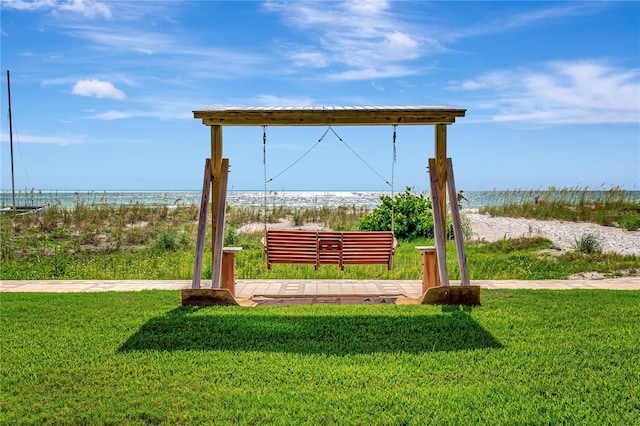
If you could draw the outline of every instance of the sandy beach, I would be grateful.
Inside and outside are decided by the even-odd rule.
[[[617,228],[582,222],[570,222],[554,220],[542,220],[522,218],[494,217],[484,214],[480,214],[473,210],[463,211],[462,215],[468,219],[472,230],[471,241],[484,241],[488,242],[500,240],[506,238],[516,238],[524,236],[541,236],[550,240],[561,250],[565,251],[573,249],[576,239],[588,234],[597,236],[604,252],[614,252],[622,254],[640,256],[640,231],[629,231]]]

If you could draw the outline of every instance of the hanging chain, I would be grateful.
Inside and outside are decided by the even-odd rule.
[[[392,201],[391,230],[395,236],[395,207],[394,190],[395,168],[397,157],[396,144],[397,124],[393,124],[393,144],[392,159],[391,182],[391,197]]]
[[[266,145],[267,140],[266,129],[267,125],[263,125],[263,156],[264,178],[264,202],[263,206],[264,222],[265,235],[267,231],[267,172],[267,168]]]
[[[300,161],[308,154],[319,144],[320,144],[330,129],[328,128],[322,135],[316,143],[312,146],[303,154],[291,164],[288,166],[283,170],[271,178],[267,180],[266,171],[265,173],[265,184],[267,183],[266,182],[270,182],[277,178],[286,172],[294,166]]]
[[[333,132],[337,139],[345,145],[354,155],[372,171],[389,186],[392,184],[388,181],[377,171],[369,164],[350,146],[343,140],[331,126],[329,126],[329,129]]]

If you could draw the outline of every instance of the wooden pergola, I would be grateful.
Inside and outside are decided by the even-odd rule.
[[[466,110],[448,106],[320,106],[298,107],[249,107],[218,106],[193,111],[194,118],[201,119],[203,124],[210,127],[211,158],[207,160],[205,182],[203,188],[203,203],[210,189],[212,194],[212,289],[219,289],[222,271],[224,214],[226,199],[226,175],[228,171],[228,159],[223,158],[223,126],[358,126],[405,125],[431,125],[435,126],[434,147],[434,157],[430,163],[432,178],[432,188],[435,178],[436,186],[436,194],[443,194],[438,200],[434,200],[434,216],[442,225],[442,229],[446,229],[446,196],[448,176],[447,157],[447,126],[454,123],[456,118],[465,116]],[[198,233],[198,246],[192,289],[200,289],[200,271],[198,271],[206,227],[202,222],[202,211],[201,222]],[[444,248],[437,245],[439,259],[444,259]]]

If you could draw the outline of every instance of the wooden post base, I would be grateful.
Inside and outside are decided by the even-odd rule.
[[[417,304],[448,305],[454,305],[475,306],[480,305],[480,286],[457,286],[440,286],[428,288],[426,292],[421,296],[417,298],[409,297],[399,297],[396,301],[396,305]]]
[[[184,306],[188,305],[197,306],[237,306],[239,304],[228,289],[220,289],[203,288],[199,289],[182,289],[181,293],[182,297],[182,305]]]
[[[469,306],[480,305],[480,286],[475,286],[471,285],[467,286],[459,286],[438,286],[427,289],[421,301],[422,304],[445,305],[462,305]]]

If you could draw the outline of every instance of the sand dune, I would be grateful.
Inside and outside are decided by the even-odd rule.
[[[515,238],[525,236],[541,236],[550,240],[559,248],[563,250],[572,250],[576,240],[587,234],[595,235],[600,241],[603,251],[640,256],[640,231],[628,231],[617,228],[582,222],[567,222],[555,220],[542,220],[522,218],[494,217],[473,211],[463,212],[463,216],[469,220],[472,231],[471,240],[492,242],[505,238]]]

